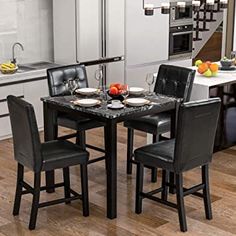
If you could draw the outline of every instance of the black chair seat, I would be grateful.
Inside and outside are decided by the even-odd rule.
[[[67,114],[60,114],[58,117],[57,122],[58,120],[58,125],[61,126],[72,129],[79,131],[84,131],[90,129],[91,129],[103,126],[103,124],[102,123],[95,120],[93,120],[89,118],[80,117],[78,118],[73,118]]]
[[[64,167],[87,163],[89,155],[87,151],[83,150],[78,146],[73,144],[73,143],[63,140],[53,140],[55,141],[46,142],[42,144],[42,148],[43,164],[42,169],[43,171],[47,171],[60,168],[64,168]]]
[[[165,169],[173,170],[174,152],[175,145],[175,141],[173,138],[172,140],[164,141],[153,144],[147,145],[143,147],[136,149],[134,153],[135,155],[135,160],[139,162],[144,163],[144,165],[151,166],[159,167]]]
[[[165,112],[166,113],[161,113],[157,115],[150,115],[132,119],[125,122],[124,121],[124,126],[128,128],[136,129],[145,132],[153,134],[161,134],[165,133],[169,131],[171,126],[171,118],[169,113]]]

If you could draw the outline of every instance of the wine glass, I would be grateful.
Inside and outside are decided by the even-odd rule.
[[[153,86],[154,81],[154,77],[153,73],[148,73],[146,76],[146,83],[147,83],[149,88],[148,91],[148,95],[152,95],[151,88],[152,84]]]
[[[125,101],[129,95],[129,88],[128,84],[124,84],[122,87],[122,94],[124,98]]]
[[[73,79],[69,79],[67,82],[68,88],[71,93],[72,96],[77,86],[76,81]]]
[[[100,90],[100,88],[102,85],[103,72],[101,67],[99,65],[99,67],[95,72],[95,78],[98,82],[98,90]]]

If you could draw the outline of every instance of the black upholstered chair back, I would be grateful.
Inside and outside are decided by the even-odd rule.
[[[177,125],[177,131],[175,149],[175,153],[174,166],[176,173],[188,170],[194,168],[198,166],[202,166],[210,162],[212,158],[213,147],[214,143],[220,108],[220,98],[216,98],[197,102],[190,102],[181,104],[180,106]]]
[[[77,87],[80,88],[88,87],[88,83],[86,69],[84,65],[82,65],[76,64],[78,65],[61,66],[63,67],[52,68],[47,70],[47,76],[50,96],[55,96],[70,95],[70,92],[67,85],[67,81],[71,79],[75,80],[77,84]]]
[[[190,97],[194,79],[195,75],[195,70],[190,69],[188,68],[170,65],[168,65],[162,64],[164,65],[160,65],[158,72],[157,78],[154,89],[155,92],[160,94],[177,97],[178,98],[183,98],[183,101],[186,102],[190,100]]]
[[[13,137],[14,147],[14,155],[17,162],[23,165],[36,172],[40,171],[42,166],[41,144],[37,124],[35,114],[32,105],[21,99],[11,95],[7,97],[8,105],[11,123]]]

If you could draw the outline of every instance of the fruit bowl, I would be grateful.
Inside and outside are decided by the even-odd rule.
[[[201,60],[197,60],[195,63],[195,65],[197,68],[197,72],[202,75],[206,77],[212,77],[217,76],[219,68],[218,64],[210,62],[211,61],[202,62]]]
[[[113,99],[117,99],[121,101],[125,100],[124,99],[123,95],[128,95],[128,86],[124,84],[116,83],[110,85],[108,91],[107,89],[107,94]]]
[[[122,101],[124,100],[124,96],[123,98],[122,94],[116,94],[118,95],[112,94],[111,95],[110,90],[107,90],[107,94],[114,100],[116,99]]]
[[[14,74],[17,70],[18,68],[15,64],[11,63],[4,63],[0,65],[0,70],[2,74]]]
[[[222,59],[221,59],[220,63],[222,68],[227,68],[225,69],[229,68],[234,65],[235,61],[235,59],[229,59],[225,57]]]

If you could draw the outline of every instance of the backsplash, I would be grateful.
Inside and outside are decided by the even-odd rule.
[[[52,11],[52,0],[0,0],[0,63],[12,59],[12,46],[15,42],[19,42],[23,44],[24,49],[23,53],[17,46],[16,51],[16,58],[19,63],[24,63],[44,60],[45,61],[53,61],[53,34]]]

